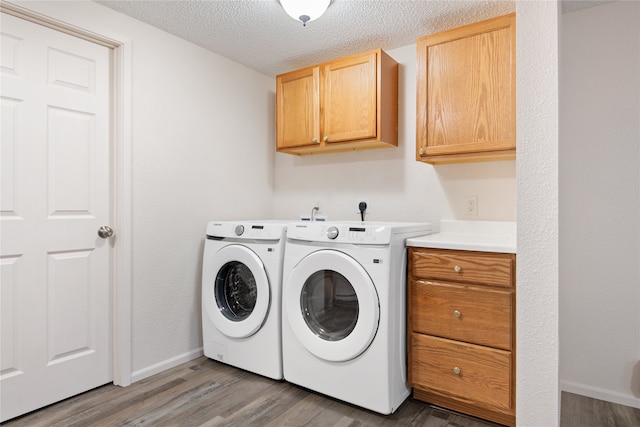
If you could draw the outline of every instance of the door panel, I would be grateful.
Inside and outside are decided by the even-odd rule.
[[[336,142],[375,138],[377,134],[377,63],[376,52],[363,54],[333,61],[323,66],[321,75],[323,100],[321,100],[324,110],[322,117],[323,131],[328,138],[328,142]]]
[[[55,108],[50,108],[48,114],[49,131],[48,140],[48,148],[49,154],[48,163],[48,212],[50,217],[78,214],[91,215],[91,194],[90,190],[91,178],[91,164],[90,160],[95,149],[95,141],[92,137],[94,116],[86,113]]]
[[[316,144],[320,137],[320,118],[319,71],[318,67],[309,67],[304,69],[277,76],[276,88],[278,105],[277,110],[276,125],[278,148],[284,148]]]
[[[9,15],[2,14],[2,150],[2,197],[0,201],[0,224],[2,228],[0,267],[2,275],[2,365],[0,376],[2,421],[109,382],[112,378],[111,347],[111,307],[110,270],[112,243],[97,236],[97,229],[110,223],[110,119],[109,115],[110,49]]]

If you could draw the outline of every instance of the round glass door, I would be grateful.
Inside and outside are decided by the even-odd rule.
[[[336,250],[323,250],[310,254],[294,267],[283,288],[283,298],[287,319],[296,337],[303,346],[314,355],[328,361],[338,362],[351,360],[364,352],[372,342],[377,331],[380,311],[378,297],[374,284],[362,266],[350,256]]]
[[[322,270],[314,273],[306,280],[301,291],[300,304],[303,316],[308,328],[319,337],[328,341],[338,341],[347,337],[354,329],[358,320],[359,306],[356,292],[347,279],[341,274],[332,270]]]
[[[215,285],[215,297],[217,305],[223,315],[228,319],[235,322],[243,321],[251,315],[256,304],[257,298],[257,287],[255,277],[247,265],[237,261],[231,261],[222,266],[217,275]]]
[[[203,308],[210,317],[215,327],[225,335],[234,338],[244,338],[255,334],[263,324],[267,317],[270,303],[270,292],[269,283],[263,263],[254,252],[242,245],[229,245],[214,253],[209,253],[205,248],[205,258],[203,268]]]

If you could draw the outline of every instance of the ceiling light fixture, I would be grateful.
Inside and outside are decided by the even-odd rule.
[[[278,0],[287,14],[296,20],[301,21],[305,27],[308,22],[313,21],[322,16],[329,6],[332,0]]]

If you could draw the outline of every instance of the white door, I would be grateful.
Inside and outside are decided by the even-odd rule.
[[[98,228],[110,222],[110,49],[3,13],[1,19],[1,103],[2,107],[0,220],[1,346],[0,392],[2,421],[112,381],[110,265],[113,241],[98,236]]]
[[[321,359],[332,362],[344,362],[356,358],[370,346],[378,330],[380,315],[380,305],[378,295],[372,280],[364,268],[353,258],[339,251],[325,249],[314,252],[302,259],[292,270],[283,289],[283,302],[286,319],[299,342],[312,354]]]
[[[250,337],[259,331],[268,316],[271,298],[270,287],[265,267],[258,255],[245,246],[234,244],[226,246],[215,252],[207,240],[203,265],[202,303],[203,309],[218,330],[228,337],[242,339]]]

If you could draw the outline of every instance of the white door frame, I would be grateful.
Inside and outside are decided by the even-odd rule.
[[[113,384],[124,386],[131,384],[131,285],[132,263],[132,209],[131,100],[131,41],[120,37],[109,37],[103,34],[69,24],[21,6],[1,1],[0,11],[107,47],[112,50],[111,78],[111,154],[112,158],[111,197],[111,206],[112,227],[115,231],[115,243],[111,267],[112,311],[112,344]]]

